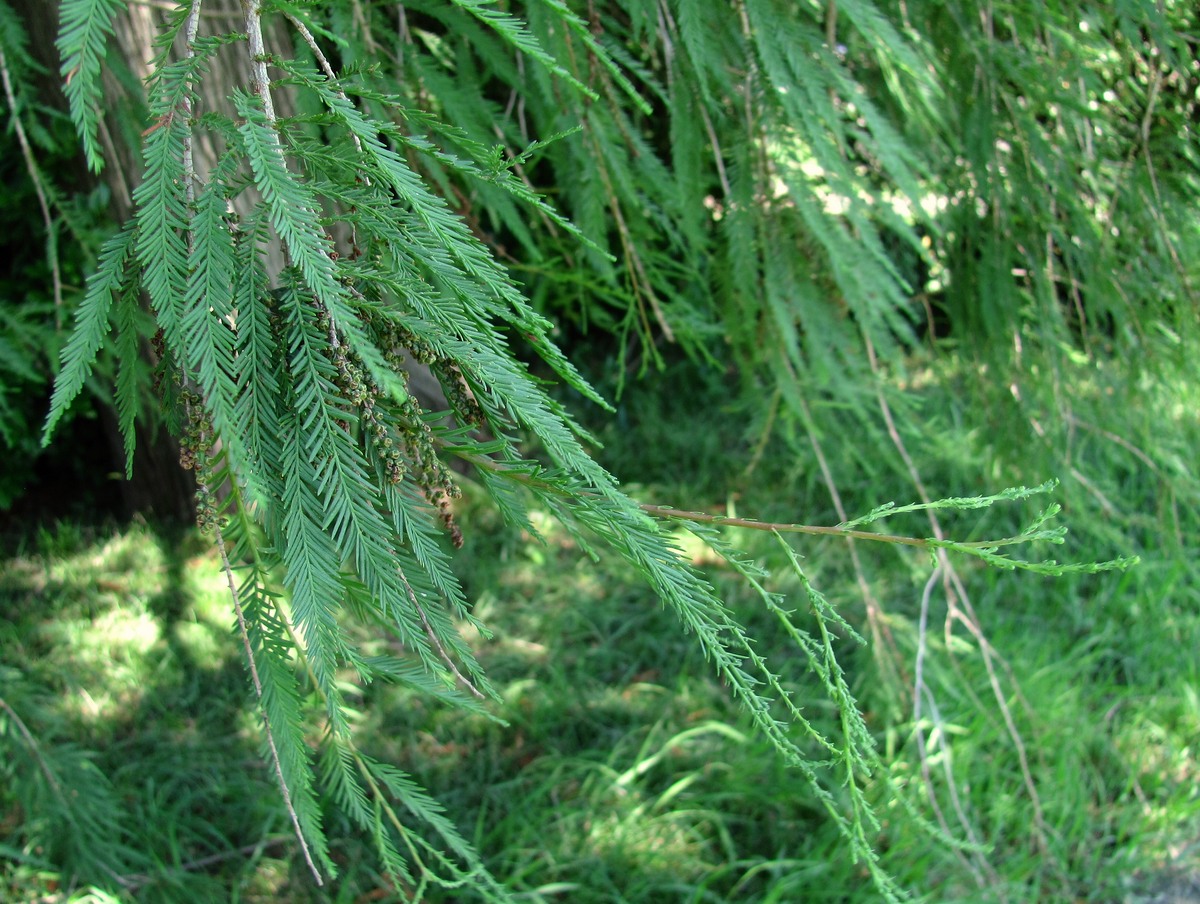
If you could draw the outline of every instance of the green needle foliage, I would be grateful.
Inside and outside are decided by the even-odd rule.
[[[386,870],[408,883],[470,883],[493,898],[505,896],[441,812],[407,777],[366,757],[355,747],[340,682],[347,668],[363,682],[390,678],[388,665],[365,660],[350,643],[339,619],[345,609],[382,626],[439,681],[485,697],[491,690],[453,621],[469,617],[468,605],[435,532],[441,527],[455,547],[462,542],[450,505],[459,492],[447,462],[446,444],[406,388],[405,353],[441,374],[456,427],[453,453],[487,462],[489,486],[517,481],[579,533],[605,542],[633,564],[703,646],[713,665],[787,759],[804,770],[836,819],[843,820],[854,856],[875,864],[859,812],[847,820],[759,686],[783,689],[711,588],[683,562],[656,525],[586,453],[570,420],[513,354],[511,337],[526,343],[567,383],[591,398],[596,395],[553,346],[550,323],[533,311],[503,269],[407,160],[395,122],[405,118],[400,100],[375,92],[357,75],[337,80],[299,63],[280,63],[289,85],[312,96],[320,110],[298,123],[274,118],[271,85],[233,92],[234,116],[189,117],[208,56],[223,42],[191,37],[184,58],[161,66],[150,85],[151,124],[144,143],[145,178],[135,192],[136,216],[107,246],[77,317],[48,419],[46,437],[79,391],[109,327],[113,296],[144,289],[154,310],[163,389],[184,418],[186,464],[197,472],[201,521],[222,549],[262,711],[266,749],[314,876],[334,875],[314,775],[355,824],[373,837]],[[441,153],[435,158],[458,176],[498,186],[535,212],[550,210],[516,182]],[[222,155],[204,176],[192,168],[192,148],[200,128],[220,137]],[[506,15],[483,20],[518,48],[530,46],[530,36]],[[320,703],[319,770],[306,740],[313,726],[303,700],[310,689]],[[276,241],[288,264],[269,281],[262,249]],[[523,436],[535,438],[548,460],[535,467],[517,444]],[[342,228],[353,234],[353,253],[337,254],[330,231]],[[387,120],[367,116],[349,98],[368,95]],[[511,490],[495,494],[509,516],[524,521]],[[412,832],[399,806],[439,839],[431,844]],[[260,10],[253,8],[246,25],[254,33]],[[302,664],[306,682],[298,685],[294,660]],[[85,107],[79,129],[93,129]]]
[[[835,636],[857,633],[809,582],[785,533],[824,533],[960,553],[999,567],[1063,574],[1057,563],[1022,563],[999,552],[1014,543],[1062,541],[1043,516],[1013,538],[972,543],[874,534],[863,527],[898,512],[977,508],[1030,496],[1029,490],[879,509],[833,528],[765,524],[638,505],[589,455],[586,436],[537,374],[548,374],[590,401],[605,403],[556,344],[556,322],[617,333],[621,375],[630,353],[652,362],[665,338],[704,358],[733,353],[749,394],[781,410],[784,435],[819,440],[810,399],[826,397],[863,424],[880,366],[900,369],[914,342],[914,315],[948,284],[956,289],[945,307],[975,337],[1021,335],[1034,316],[1045,350],[1093,342],[1097,317],[1128,326],[1145,300],[1096,277],[1118,258],[1178,267],[1181,228],[1165,199],[1194,196],[1193,179],[1156,177],[1152,111],[1137,135],[1085,130],[1089,100],[1119,86],[1108,49],[1141,27],[1178,69],[1184,11],[1141,4],[1051,14],[1029,3],[998,23],[969,4],[928,4],[916,12],[882,3],[797,4],[780,0],[499,4],[482,0],[420,0],[402,5],[244,0],[236,28],[191,0],[164,27],[150,76],[133,217],[102,248],[64,348],[43,439],[50,440],[106,347],[117,353],[114,402],[132,467],[135,419],[143,409],[139,349],[152,346],[156,384],[197,482],[199,520],[220,550],[262,720],[263,744],[301,848],[317,882],[337,873],[325,827],[327,799],[374,842],[386,872],[418,894],[432,883],[506,900],[471,846],[411,777],[366,755],[356,744],[344,682],[402,682],[450,705],[478,709],[495,693],[457,626],[478,624],[455,574],[457,467],[469,467],[506,519],[537,535],[528,507],[551,511],[586,550],[621,555],[672,610],[778,754],[802,774],[886,899],[902,898],[872,849],[878,827],[864,791],[879,755],[835,654]],[[736,569],[803,654],[839,711],[841,736],[820,734],[727,606],[673,544],[662,522],[680,522]],[[89,168],[100,171],[104,51],[121,5],[113,0],[63,0],[58,44],[70,110]],[[804,598],[795,611],[768,588],[766,572],[727,544],[717,527],[774,531]],[[347,616],[391,634],[405,657],[366,657],[349,638]],[[438,377],[449,412],[424,410],[412,385],[416,365]],[[1097,225],[1136,215],[1137,199],[1153,199],[1142,239]],[[1177,333],[1190,328],[1187,278],[1165,309]],[[1023,68],[1052,57],[1075,67],[1048,85]],[[952,309],[1002,281],[1005,303]],[[228,52],[244,54],[251,77],[229,85]],[[1038,191],[1043,183],[1079,188],[1067,202]],[[201,108],[218,72],[225,104]],[[273,24],[286,29],[295,46],[268,46]]]

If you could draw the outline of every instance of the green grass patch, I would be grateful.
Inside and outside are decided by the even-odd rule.
[[[1051,578],[992,570],[962,559],[931,583],[929,554],[860,544],[857,571],[842,539],[797,539],[806,574],[872,644],[833,638],[882,759],[865,790],[881,818],[876,843],[886,868],[922,901],[1149,901],[1197,875],[1200,828],[1200,583],[1196,579],[1196,487],[1185,458],[1194,434],[1181,385],[1141,386],[1141,408],[1117,406],[1101,381],[1081,385],[1068,421],[1052,419],[1052,399],[983,394],[967,419],[954,373],[926,378],[907,404],[934,429],[906,434],[930,491],[959,496],[1058,476],[1071,534],[1067,546],[1026,551],[1029,557],[1084,561],[1138,553],[1143,562],[1129,572]],[[544,543],[506,525],[469,484],[458,515],[467,543],[454,559],[477,614],[494,635],[468,637],[501,696],[487,719],[395,686],[347,687],[361,749],[406,771],[430,790],[519,900],[554,902],[697,902],[872,901],[877,894],[801,776],[784,768],[748,723],[676,620],[615,557],[594,561],[547,518],[537,521]],[[360,838],[331,804],[326,817],[341,878],[319,890],[306,873],[269,769],[224,582],[204,539],[134,527],[96,531],[65,524],[26,536],[0,565],[0,887],[3,901],[403,901]],[[598,425],[608,466],[623,476],[640,475],[642,499],[725,513],[820,523],[836,522],[811,449],[719,405],[720,386],[681,367],[666,378],[696,394],[632,384],[616,421]],[[719,588],[815,727],[837,739],[840,715],[807,662],[733,571],[695,543],[683,548]],[[900,470],[869,458],[849,431],[820,438],[851,514],[916,497]],[[1037,510],[1032,504],[941,515],[949,534],[963,540],[1009,535]],[[778,544],[759,535],[739,538],[751,554],[780,567]],[[803,609],[797,581],[780,568],[771,585]],[[924,514],[901,515],[888,528],[928,536]],[[365,653],[403,652],[362,631]],[[471,900],[450,888],[426,892],[425,901]]]

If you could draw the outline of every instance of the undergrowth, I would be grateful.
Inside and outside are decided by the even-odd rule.
[[[925,551],[867,547],[857,574],[839,537],[800,538],[803,573],[871,644],[830,636],[882,757],[862,791],[883,819],[874,843],[884,868],[923,901],[1146,901],[1174,875],[1198,868],[1192,841],[1200,824],[1195,737],[1200,735],[1200,667],[1188,652],[1200,646],[1192,483],[1179,455],[1192,440],[1183,383],[1154,384],[1156,413],[1113,408],[1104,385],[1076,395],[1070,414],[1079,424],[1066,462],[1054,436],[1020,459],[1003,448],[1043,399],[979,398],[1004,431],[955,430],[956,373],[940,370],[909,398],[941,425],[943,445],[924,452],[921,472],[945,487],[1029,481],[1058,464],[1064,481],[1056,493],[1071,512],[1070,558],[1110,558],[1114,534],[1143,562],[1130,572],[1047,578],[952,561],[955,586]],[[475,615],[495,636],[467,635],[500,700],[475,713],[438,705],[423,693],[378,683],[346,690],[353,736],[365,754],[405,769],[437,797],[493,875],[524,900],[584,902],[869,901],[878,895],[801,773],[787,768],[626,563],[608,555],[594,562],[550,517],[532,513],[543,542],[504,522],[470,483],[457,513],[467,541],[454,560]],[[5,765],[0,822],[4,899],[85,900],[87,887],[136,901],[404,901],[413,891],[380,872],[365,839],[326,805],[339,882],[324,890],[311,885],[269,771],[258,756],[254,709],[213,558],[193,536],[166,538],[143,526],[96,532],[67,524],[26,537],[0,571]],[[618,475],[633,460],[648,480],[638,495],[660,502],[707,499],[714,514],[829,522],[813,459],[786,436],[734,434],[746,420],[719,405],[719,391],[679,364],[657,385],[630,384],[599,455]],[[677,539],[726,600],[818,731],[837,735],[843,715],[737,570],[681,531]],[[1032,516],[1030,503],[940,513],[959,538],[1009,536]],[[825,437],[846,506],[904,495],[906,489],[857,472],[850,450]],[[801,606],[808,588],[782,570],[769,588]],[[396,654],[395,643],[355,628],[364,656]],[[747,551],[768,559],[781,555],[771,535],[749,532]],[[897,515],[889,527],[925,536],[924,512]],[[466,901],[459,889],[426,891],[427,901]],[[55,807],[55,783],[73,806]],[[75,832],[106,846],[76,845]]]

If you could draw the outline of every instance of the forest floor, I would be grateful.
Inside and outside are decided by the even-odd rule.
[[[1145,411],[1156,446],[1128,412],[1116,424],[1075,408],[1095,429],[1080,432],[1069,463],[997,447],[1003,429],[954,428],[954,388],[940,380],[918,402],[942,431],[922,449],[922,475],[932,494],[969,495],[1060,476],[1062,485],[1045,499],[945,515],[944,528],[962,540],[1012,536],[1053,499],[1072,532],[1053,558],[1084,563],[1137,554],[1141,563],[1125,571],[1046,577],[954,561],[958,585],[948,598],[925,553],[859,543],[856,562],[843,539],[797,540],[806,576],[869,642],[837,639],[838,654],[881,753],[881,767],[863,784],[881,822],[872,839],[888,872],[920,901],[1163,903],[1200,901],[1200,587],[1194,516],[1196,486],[1185,481],[1194,424]],[[535,512],[542,542],[504,524],[469,480],[459,514],[467,543],[455,560],[464,586],[493,637],[469,636],[498,693],[490,718],[445,709],[398,687],[348,688],[360,744],[380,759],[397,764],[433,793],[520,901],[667,902],[874,901],[879,896],[800,774],[782,767],[675,619],[616,558],[591,559],[569,534]],[[314,888],[297,854],[262,748],[223,577],[204,537],[140,524],[98,528],[69,522],[30,530],[0,562],[0,899],[16,901],[401,901],[368,851],[332,806],[327,819],[342,877],[325,889]],[[642,500],[698,510],[818,524],[839,522],[807,442],[763,434],[720,398],[721,387],[680,365],[654,385],[632,384],[613,419],[595,422],[605,462]],[[684,546],[778,668],[812,724],[836,738],[840,715],[800,654],[733,571],[697,545]],[[822,437],[850,514],[915,498],[897,470],[870,458],[861,434]],[[731,537],[770,566],[779,565],[772,537]],[[69,802],[29,791],[48,773],[73,796]],[[923,537],[930,529],[918,512],[888,526]],[[913,719],[913,666],[922,657],[923,712]],[[459,890],[432,887],[424,901],[469,901]],[[361,632],[364,652],[388,650],[387,639]],[[1022,551],[1031,560],[1050,557],[1049,545]]]

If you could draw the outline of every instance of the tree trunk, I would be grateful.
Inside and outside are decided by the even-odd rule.
[[[113,221],[123,224],[133,213],[132,193],[142,177],[140,139],[147,122],[143,96],[130,90],[132,84],[143,83],[150,71],[149,61],[155,50],[154,41],[170,13],[149,4],[128,4],[115,20],[105,67],[106,111],[100,134],[106,165],[99,178],[87,171],[81,155],[72,188],[85,192],[101,181],[109,187]],[[179,445],[167,431],[141,420],[136,429],[136,448],[132,480],[120,480],[123,515],[138,513],[168,520],[193,518],[195,481],[179,464]],[[58,4],[39,0],[11,0],[29,33],[32,53],[45,68],[39,92],[44,101],[65,111],[67,104],[58,74],[60,63],[55,46]],[[224,47],[213,64],[212,73],[224,77],[204,79],[197,114],[224,104],[234,85],[249,83],[249,62],[243,45]],[[242,15],[239,0],[207,0],[204,7],[208,32],[234,30]],[[96,401],[112,461],[109,472],[123,473],[125,456],[117,418],[109,407]],[[194,148],[197,169],[203,177],[220,150],[201,132]],[[280,49],[285,35],[272,35]]]
[[[179,466],[179,447],[166,430],[147,425],[143,420],[136,429],[136,450],[132,480],[120,480],[121,506],[126,517],[137,513],[167,520],[192,518],[194,485],[190,475]],[[136,147],[113,136],[141,130],[140,119],[129,116],[132,106],[141,102],[122,93],[112,99],[102,135],[107,165],[99,179],[87,170],[81,154],[72,183],[63,187],[86,193],[101,181],[110,187],[113,221],[122,223],[131,211],[131,192],[140,177],[141,163]],[[68,105],[62,92],[56,44],[58,4],[37,0],[9,0],[30,35],[30,51],[46,69],[39,86],[39,94],[44,102],[65,111]],[[95,402],[111,462],[105,473],[124,474],[125,465],[123,443],[115,413],[98,398]],[[118,57],[144,34],[135,27],[136,21],[147,8],[132,5],[117,19],[117,33],[109,51],[110,63],[122,65]],[[132,58],[129,66],[137,71]]]
[[[107,165],[99,178],[87,171],[80,155],[75,187],[85,191],[101,180],[110,188],[114,222],[123,223],[133,214],[132,194],[142,176],[141,141],[145,129],[150,126],[142,93],[131,91],[130,85],[143,84],[151,70],[150,60],[156,51],[154,44],[171,12],[155,5],[129,3],[116,17],[105,66],[105,114],[99,135]],[[165,518],[190,517],[194,511],[192,475],[180,469],[178,443],[164,430],[141,425],[137,428],[135,463],[132,480],[120,482],[126,514],[149,513]],[[47,102],[67,110],[58,72],[60,64],[55,47],[58,5],[40,0],[11,0],[31,36],[31,49],[47,69],[40,90]],[[244,44],[237,43],[220,48],[200,85],[195,116],[211,110],[228,111],[233,88],[251,85],[250,61]],[[200,34],[215,34],[238,30],[244,17],[240,0],[205,0]],[[443,411],[447,404],[440,385],[427,368],[414,363],[410,370],[412,391],[427,409]],[[221,151],[210,131],[197,129],[193,150],[195,168],[202,183]],[[112,471],[124,473],[123,447],[115,414],[107,409],[100,414],[113,459]],[[291,38],[276,16],[271,30],[265,35],[268,50],[291,56]],[[284,264],[276,243],[272,244],[266,264],[270,274],[277,274]],[[276,92],[277,112],[284,117],[294,110],[286,90]]]

